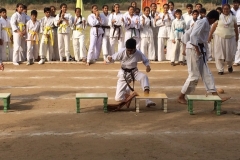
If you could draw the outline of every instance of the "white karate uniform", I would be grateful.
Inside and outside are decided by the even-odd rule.
[[[154,22],[154,26],[159,26],[158,37],[158,49],[157,53],[158,61],[162,61],[166,60],[165,54],[164,51],[165,43],[167,43],[167,48],[168,46],[167,53],[169,53],[170,52],[171,44],[169,41],[170,34],[172,21],[174,20],[174,18],[171,13],[170,15],[168,12],[168,14],[170,18],[170,21],[167,15],[164,15],[164,13],[160,13],[159,15],[160,17],[161,18],[156,21],[156,25]],[[164,19],[163,18],[163,17],[164,16]]]
[[[126,48],[122,48],[116,53],[112,55],[113,62],[114,61],[121,61],[121,68],[118,73],[118,79],[116,92],[115,99],[117,101],[123,101],[127,98],[125,98],[125,94],[129,94],[130,92],[130,90],[124,78],[124,70],[122,69],[133,69],[132,72],[136,81],[140,81],[141,86],[143,91],[147,89],[150,89],[149,82],[147,75],[139,71],[138,72],[137,63],[142,61],[145,66],[147,66],[149,65],[149,61],[141,51],[137,50],[136,51],[135,53],[131,55],[127,55],[126,50]],[[130,72],[126,72],[126,76],[127,80],[132,81]]]
[[[153,36],[153,32],[152,28],[153,26],[154,20],[151,16],[147,17],[144,15],[143,15],[141,16],[140,17],[140,24],[141,28],[140,32],[141,42],[141,49],[140,49],[142,53],[144,53],[146,57],[148,57],[149,60],[155,60],[155,52]],[[145,19],[144,21],[145,23],[143,24],[143,16],[144,18]]]
[[[70,51],[70,30],[71,32],[70,26],[72,26],[72,18],[71,14],[67,13],[65,13],[64,18],[68,21],[68,25],[64,20],[58,27],[58,43],[59,53],[60,61],[64,61],[63,60],[64,55],[66,57],[66,61],[69,61]],[[56,27],[59,20],[60,19],[59,14],[55,17],[55,21],[54,23]]]
[[[27,45],[27,60],[30,61],[30,59],[36,60],[37,58],[38,60],[39,46],[39,38],[40,26],[40,22],[38,21],[37,20],[34,24],[32,20],[30,20],[26,23],[26,27],[27,39],[26,37]]]
[[[120,13],[112,13],[109,15],[109,19],[108,24],[110,27],[110,36],[109,34],[110,40],[111,52],[112,54],[115,53],[115,45],[118,41],[118,50],[119,50],[124,47],[125,43],[124,45],[124,34],[123,32],[124,22],[121,20],[124,19],[124,15]],[[113,25],[112,21],[114,20],[116,21]]]
[[[240,9],[239,7],[237,11],[232,7],[231,10],[234,16],[236,16],[236,15],[238,11],[239,13]]]
[[[186,24],[186,30],[190,29],[196,21],[195,21],[193,19],[189,20]]]
[[[153,31],[153,37],[154,43],[155,55],[155,59],[159,58],[158,57],[158,38],[159,26],[155,26],[155,24],[152,29]],[[153,17],[153,20],[159,13],[160,12],[155,12],[151,11],[150,14],[151,17]]]
[[[100,55],[102,44],[102,40],[103,36],[102,35],[104,32],[102,28],[100,27],[104,22],[105,21],[101,19],[100,22],[96,17],[93,13],[88,16],[88,23],[91,27],[90,34],[90,42],[88,51],[87,60],[88,64],[92,59],[93,61],[98,59]]]
[[[3,42],[2,49],[2,60],[4,61],[8,61],[6,60],[12,61],[13,53],[13,44],[10,38],[11,38],[12,34],[12,30],[10,22],[10,18],[5,19],[1,17],[0,19],[1,23],[1,27],[0,32],[2,32],[1,34],[1,38]],[[8,56],[6,56],[7,50],[6,50],[8,47]]]
[[[42,37],[40,43],[40,49],[39,54],[42,59],[45,58],[49,61],[52,61],[53,59],[53,49],[54,43],[57,43],[57,39],[54,38],[54,30],[53,32],[54,22],[55,18],[50,16],[51,17],[47,17],[45,16],[39,21],[41,22],[40,33],[42,33]],[[47,36],[45,35],[49,35],[49,39]],[[48,57],[47,55],[48,52]]]
[[[136,48],[138,50],[140,50],[140,20],[139,16],[135,15],[132,16],[132,17],[129,15],[128,14],[125,18],[125,43],[128,39],[132,38],[136,40],[136,45],[137,43]],[[131,23],[128,22],[128,17],[131,21]]]
[[[110,41],[110,33],[109,18],[110,15],[108,13],[107,17],[104,13],[101,13],[100,16],[104,23],[103,22],[102,27],[104,31],[104,32],[102,40],[102,46],[103,58],[106,62],[106,58],[108,55],[112,55],[112,50],[109,48],[111,48]]]
[[[184,94],[188,94],[194,92],[195,89],[197,85],[198,81],[200,77],[201,76],[207,92],[216,92],[215,83],[214,84],[214,79],[211,72],[208,67],[206,56],[202,54],[199,57],[197,54],[194,45],[198,46],[199,42],[200,43],[202,44],[208,40],[209,30],[210,32],[210,26],[208,20],[204,18],[199,20],[194,24],[190,37],[190,41],[187,42],[186,49],[186,55],[188,70],[188,77],[185,83],[182,88],[181,93]],[[187,32],[192,30],[189,30],[185,33],[189,33]],[[186,35],[187,34],[183,35],[186,36]],[[200,46],[199,49],[200,51]]]
[[[216,66],[218,70],[218,72],[224,72],[224,60],[227,64],[228,68],[231,68],[233,63],[235,54],[237,49],[236,45],[236,40],[234,24],[236,23],[236,17],[231,15],[231,14],[227,17],[225,17],[222,13],[219,18],[219,19],[216,30],[215,31],[214,40],[215,44],[217,44],[219,45],[215,45],[214,52],[215,50],[215,58]],[[228,21],[224,20],[227,19]]]
[[[86,21],[84,17],[79,17],[76,23],[76,25],[74,25],[75,22],[77,18],[75,15],[75,18],[73,20],[73,28],[72,26],[73,32],[72,37],[74,53],[75,59],[76,61],[80,61],[82,59],[86,59],[86,52],[87,52],[85,44],[84,45],[85,40],[85,36],[84,34],[87,22]],[[83,22],[83,21],[85,21],[85,26]]]
[[[25,41],[25,37],[21,37],[16,31],[19,29],[20,31],[24,31],[25,29],[26,20],[25,18],[26,16],[17,12],[15,12],[12,16],[10,21],[13,33],[13,43],[14,41],[13,50],[13,63],[18,63],[19,61],[23,61],[25,60],[24,51],[26,42]],[[26,36],[25,34],[24,36]]]
[[[175,12],[176,10],[175,9],[171,11],[169,8],[168,12],[170,15],[171,13],[174,18],[175,16]]]
[[[185,33],[186,25],[185,21],[182,19],[174,19],[171,26],[170,41],[175,40],[175,41],[176,42],[171,44],[172,50],[171,49],[169,60],[172,62],[179,61],[183,62],[185,59],[182,53],[183,53],[183,45],[181,41],[181,39],[184,33]],[[168,53],[169,55],[169,52]]]
[[[188,14],[188,11],[186,14],[185,12],[182,16],[182,17],[184,20],[186,24],[191,20],[192,20],[193,17],[192,14]]]

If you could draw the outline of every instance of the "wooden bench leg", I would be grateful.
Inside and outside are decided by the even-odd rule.
[[[218,116],[221,115],[221,101],[217,101],[217,114]]]
[[[107,108],[108,98],[104,98],[103,100],[104,106],[104,113],[107,113],[108,112]]]
[[[8,104],[7,109],[10,109],[10,95],[7,100],[7,106]]]
[[[76,106],[77,108],[76,113],[80,113],[80,98],[76,98]]]
[[[3,100],[4,104],[4,112],[6,113],[8,109],[8,98],[4,98]]]
[[[163,104],[164,108],[164,112],[167,113],[167,99],[163,99],[164,101],[164,106]]]
[[[139,101],[141,100],[137,99],[136,100],[136,112],[139,113],[140,112],[139,109]]]
[[[187,105],[188,109],[187,107],[189,113],[190,111],[190,102],[191,101],[187,100]]]
[[[190,115],[193,115],[193,101],[191,100],[188,101],[189,105],[188,104],[189,107],[189,111]]]

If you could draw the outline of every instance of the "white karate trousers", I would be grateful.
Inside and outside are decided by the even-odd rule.
[[[207,92],[216,92],[216,90],[213,76],[211,72],[208,67],[207,63],[204,63],[207,62],[207,58],[205,56],[205,61],[203,59],[203,55],[199,56],[197,54],[195,50],[196,49],[191,49],[187,48],[186,51],[186,57],[188,69],[188,73],[189,75],[185,83],[182,88],[181,93],[184,94],[188,94],[194,92],[199,80],[200,76],[201,76]]]
[[[31,61],[29,60],[31,59],[35,60],[38,59],[39,45],[34,42],[28,41],[27,42],[27,61]]]
[[[2,48],[2,61],[12,61],[13,57],[13,44],[10,42],[3,42],[3,45],[1,46]],[[7,50],[8,47],[8,52]]]
[[[99,36],[90,35],[90,43],[88,51],[87,60],[87,61],[89,64],[91,60],[97,60],[99,57],[101,51],[102,43],[102,34],[97,35]]]
[[[84,35],[82,35],[78,38],[74,38],[72,39],[73,43],[74,54],[75,58],[76,61],[80,61],[82,59],[86,59],[86,47],[84,43],[85,38]]]
[[[115,44],[118,42],[118,50],[122,49],[125,45],[124,42],[124,38],[122,37],[121,36],[118,41],[118,38],[119,37],[110,37],[110,41],[111,51],[112,54],[116,53],[115,50]]]
[[[107,36],[104,34],[102,41],[102,46],[103,58],[105,61],[108,55],[111,56],[113,54],[112,51],[110,44],[110,40],[109,36]]]
[[[53,45],[52,47],[51,42],[49,38],[46,44],[44,41],[44,36],[42,36],[42,38],[40,42],[40,47],[39,54],[41,58],[45,58],[49,61],[52,61],[53,57],[52,58],[53,54]]]
[[[18,63],[20,61],[25,61],[25,56],[23,52],[25,51],[24,48],[25,50],[26,41],[25,43],[25,38],[21,37],[18,33],[14,32],[13,33],[13,39],[14,43],[13,48],[13,63]]]
[[[66,61],[69,61],[70,51],[69,52],[70,42],[70,34],[68,33],[60,33],[62,34],[58,34],[58,43],[59,53],[60,61],[63,61],[63,57],[66,57]]]
[[[141,40],[141,49],[140,49],[143,54],[147,57],[148,57],[149,60],[155,60],[155,49],[154,44],[153,37],[142,37]]]
[[[119,78],[117,82],[117,86],[115,98],[116,101],[121,101],[121,102],[125,100],[126,98],[125,99],[125,94],[130,94],[130,90],[124,78],[124,74],[119,74]],[[143,91],[146,89],[149,89],[149,80],[146,74],[143,73],[138,71],[135,71],[134,74],[135,80],[138,81],[139,81]],[[127,78],[129,76],[128,74],[130,74],[131,73],[127,73],[127,74]]]

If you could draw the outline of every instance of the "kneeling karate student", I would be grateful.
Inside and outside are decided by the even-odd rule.
[[[178,99],[178,103],[186,104],[185,95],[194,92],[196,86],[200,77],[201,76],[206,89],[208,93],[212,93],[212,95],[218,95],[217,91],[216,90],[213,76],[211,72],[208,67],[206,54],[206,50],[204,44],[208,39],[209,32],[210,30],[210,25],[214,23],[215,21],[219,19],[219,13],[215,10],[213,10],[208,13],[207,17],[206,17],[195,22],[190,35],[190,39],[186,44],[186,57],[189,75],[185,83],[182,88],[181,93]],[[221,98],[223,102],[231,98],[229,97],[227,98]]]
[[[116,53],[111,56],[108,56],[108,61],[113,62],[117,60],[121,61],[121,68],[119,72],[118,73],[118,79],[115,100],[120,102],[120,104],[113,106],[109,105],[109,108],[119,109],[125,105],[129,108],[131,101],[137,94],[134,90],[134,82],[135,80],[140,82],[142,89],[143,90],[145,94],[149,94],[150,89],[149,82],[147,75],[138,71],[137,64],[137,63],[142,61],[143,63],[146,67],[146,72],[150,72],[151,70],[149,63],[149,61],[142,52],[136,49],[136,40],[131,38],[126,41],[126,48],[121,49]],[[148,107],[156,105],[155,103],[149,100],[146,100],[146,107]],[[129,86],[132,81],[133,83],[133,87]],[[129,91],[133,91],[132,95]]]

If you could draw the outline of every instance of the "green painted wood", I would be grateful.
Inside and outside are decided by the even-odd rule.
[[[206,98],[206,95],[188,95],[185,97],[189,100],[204,101],[221,101],[221,98],[218,96],[212,95],[208,95]]]

